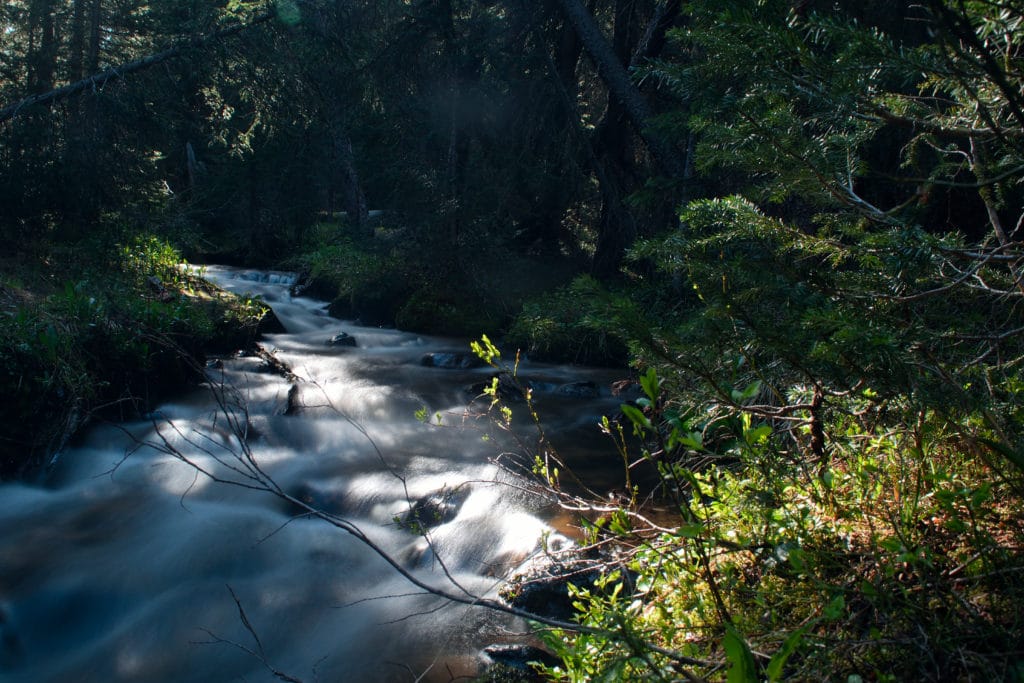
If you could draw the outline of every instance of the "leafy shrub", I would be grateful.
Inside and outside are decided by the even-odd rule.
[[[600,365],[606,364],[617,365],[624,363],[626,356],[626,347],[618,323],[609,319],[608,303],[611,299],[592,278],[582,277],[569,286],[524,304],[521,312],[514,320],[507,335],[507,345],[518,347],[537,360]]]

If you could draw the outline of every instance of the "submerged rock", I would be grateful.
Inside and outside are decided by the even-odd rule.
[[[342,490],[318,483],[307,482],[298,485],[294,490],[289,492],[292,497],[313,509],[330,514],[341,514],[345,512],[345,505],[346,499]],[[309,510],[301,505],[289,502],[289,511],[293,514],[299,515],[308,514]]]
[[[559,386],[556,390],[557,394],[574,398],[587,399],[598,398],[600,395],[600,390],[597,384],[591,381],[577,381]]]

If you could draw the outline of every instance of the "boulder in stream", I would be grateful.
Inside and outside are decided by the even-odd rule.
[[[601,392],[597,384],[591,381],[578,381],[560,385],[556,390],[556,393],[563,396],[582,399],[589,399],[598,398]]]
[[[266,308],[257,326],[257,335],[270,334],[282,334],[287,332],[286,328],[271,308]]]
[[[518,381],[509,374],[504,372],[493,376],[486,381],[475,383],[466,387],[465,392],[474,398],[479,397],[484,395],[486,390],[492,386],[495,378],[498,380],[497,391],[497,398],[509,402],[520,402],[525,400],[523,390]]]
[[[456,351],[446,351],[442,352],[430,352],[423,355],[420,362],[421,366],[445,369],[469,369],[484,366],[483,361],[474,354],[468,352]]]
[[[355,337],[345,332],[340,332],[326,342],[327,346],[344,347],[357,347],[358,345]]]
[[[499,590],[500,597],[511,605],[539,616],[570,622],[575,614],[568,584],[594,591],[605,565],[603,561],[584,557],[576,551],[564,556],[548,555],[540,556],[529,562]]]
[[[453,489],[444,489],[426,495],[412,503],[409,510],[396,519],[399,526],[417,533],[451,521],[458,515],[459,510],[469,494],[469,490],[466,486]]]
[[[530,664],[536,662],[545,666],[552,667],[561,664],[560,660],[552,654],[534,645],[503,643],[490,645],[484,648],[483,653],[496,664],[488,669],[482,680],[487,681],[498,681],[512,683],[527,683],[540,682],[548,679],[540,676]]]

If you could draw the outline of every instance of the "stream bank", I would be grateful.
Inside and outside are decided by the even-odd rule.
[[[150,411],[158,402],[202,381],[206,353],[227,353],[250,348],[260,333],[283,330],[268,308],[258,302],[233,296],[180,269],[170,248],[159,251],[147,242],[120,265],[90,265],[90,255],[76,260],[72,254],[4,264],[0,281],[0,393],[7,407],[1,418],[3,437],[0,441],[0,479],[35,477],[90,421],[127,419]]]

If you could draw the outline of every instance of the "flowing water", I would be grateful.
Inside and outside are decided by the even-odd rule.
[[[0,681],[265,681],[280,673],[302,681],[446,681],[478,671],[487,661],[480,649],[491,643],[517,642],[525,624],[492,611],[448,603],[415,587],[362,541],[278,496],[259,489],[267,482],[251,479],[254,464],[286,494],[353,524],[402,566],[429,584],[493,597],[502,577],[539,549],[542,536],[549,545],[566,544],[571,531],[549,503],[507,470],[523,462],[514,448],[492,435],[488,420],[465,416],[471,387],[494,375],[490,368],[430,367],[421,363],[425,354],[468,350],[467,342],[352,325],[327,316],[324,303],[290,295],[291,275],[210,267],[206,275],[228,289],[263,296],[288,330],[261,342],[299,378],[269,372],[264,358],[238,356],[207,368],[210,384],[163,405],[144,421],[96,426],[58,459],[43,483],[3,484],[0,495]],[[622,373],[524,363],[519,372],[533,379],[547,428],[597,487],[611,487],[619,475],[617,459],[599,439],[595,422],[619,403],[607,388]],[[401,522],[415,503],[433,496],[444,504],[430,512],[430,542]],[[343,331],[356,339],[357,348],[326,343]],[[413,416],[424,407],[431,418],[426,425]]]

